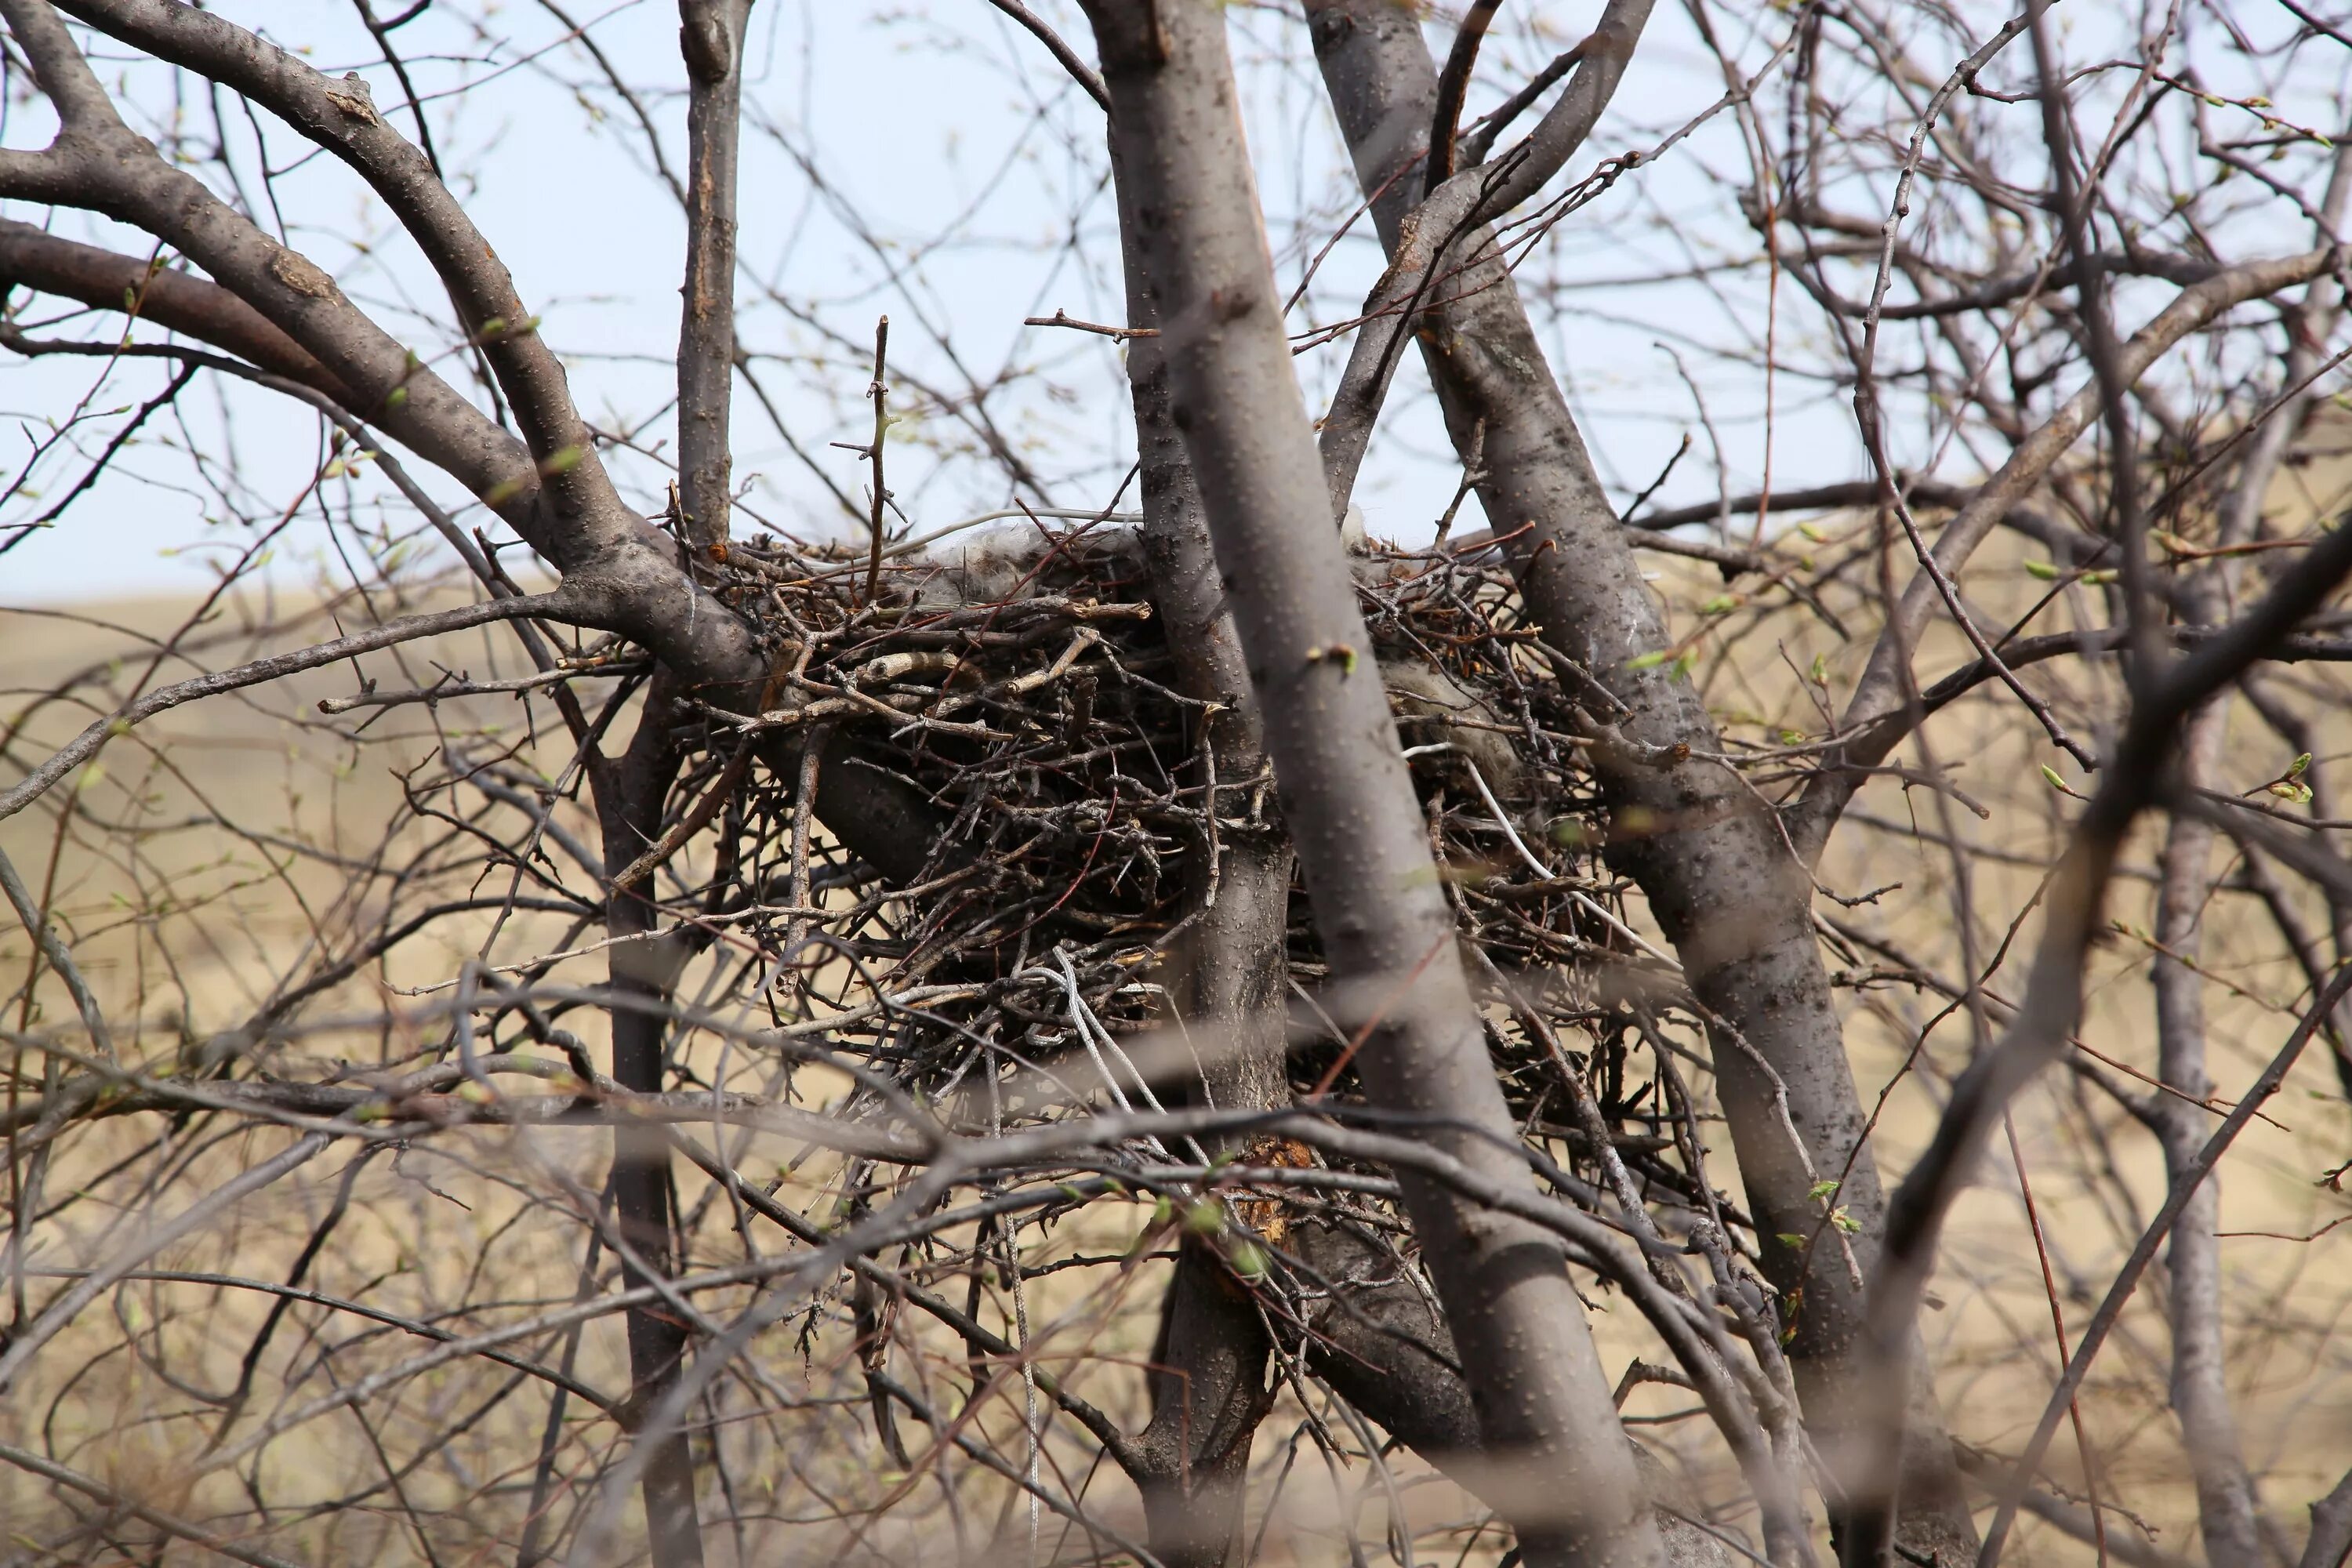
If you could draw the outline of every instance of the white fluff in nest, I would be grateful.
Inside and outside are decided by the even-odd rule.
[[[1024,518],[937,542],[925,552],[921,560],[930,570],[916,592],[916,603],[928,608],[945,609],[1030,597],[1038,592],[1034,577],[1048,552],[1068,536],[1065,533],[1049,534]],[[1129,525],[1100,525],[1086,531],[1080,545],[1092,551],[1110,552],[1120,559],[1122,567],[1140,572],[1142,554],[1136,529]],[[1353,555],[1367,549],[1364,515],[1352,502],[1339,529],[1344,547]]]
[[[1525,766],[1510,737],[1498,731],[1502,716],[1490,703],[1467,692],[1446,673],[1408,654],[1381,660],[1380,670],[1391,709],[1408,746],[1445,743],[1454,754],[1471,764],[1500,799],[1507,801],[1523,795],[1527,783]]]
[[[932,569],[915,593],[918,605],[942,609],[1032,597],[1039,592],[1035,579],[1047,553],[1068,537],[1066,533],[1047,533],[1025,519],[938,543],[924,553],[924,563]],[[1110,552],[1135,571],[1140,571],[1141,549],[1132,527],[1106,525],[1087,530],[1079,545],[1090,552]]]

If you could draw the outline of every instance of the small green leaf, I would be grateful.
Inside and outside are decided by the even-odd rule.
[[[2313,754],[2306,752],[2298,755],[2290,765],[2284,776],[2288,779],[2299,778],[2307,769],[2313,761]]]
[[[2060,569],[2053,563],[2032,559],[2028,559],[2021,563],[2029,575],[2042,581],[2055,581],[2061,574]]]
[[[1234,1246],[1229,1255],[1229,1260],[1235,1273],[1245,1281],[1254,1282],[1264,1279],[1267,1271],[1265,1256],[1263,1250],[1252,1242],[1241,1241]]]
[[[1808,1194],[1809,1200],[1816,1202],[1822,1201],[1836,1192],[1840,1184],[1836,1179],[1819,1181],[1810,1188]]]
[[[2310,804],[2315,795],[2309,786],[2291,779],[2284,779],[2269,784],[2267,792],[2273,796],[2298,805]]]
[[[1779,731],[1779,739],[1783,745],[1794,746],[1805,743],[1807,738],[1803,732],[1791,729],[1783,729]]]
[[[1799,1233],[1778,1233],[1777,1238],[1780,1243],[1792,1248],[1802,1248],[1806,1244],[1806,1237]]]
[[[1697,661],[1697,652],[1696,648],[1686,650],[1674,661],[1670,672],[1675,678],[1686,679],[1692,674]]]
[[[1184,1217],[1185,1228],[1196,1235],[1215,1236],[1222,1233],[1225,1225],[1224,1212],[1222,1205],[1212,1199],[1202,1198],[1194,1201],[1187,1206]]]
[[[1633,670],[1654,668],[1667,663],[1674,656],[1671,650],[1660,649],[1638,655],[1628,660],[1626,668]]]
[[[1711,598],[1700,607],[1700,614],[1707,616],[1717,616],[1728,613],[1739,607],[1742,602],[1738,595],[1728,594],[1723,594]]]
[[[1816,654],[1809,668],[1809,679],[1815,684],[1825,688],[1828,684],[1828,673],[1825,654]]]
[[[1850,1235],[1859,1233],[1863,1227],[1860,1222],[1852,1217],[1843,1207],[1832,1210],[1830,1216],[1832,1223],[1842,1231]]]
[[[1815,543],[1824,543],[1828,542],[1828,535],[1816,524],[1809,521],[1800,523],[1796,529],[1801,535]]]

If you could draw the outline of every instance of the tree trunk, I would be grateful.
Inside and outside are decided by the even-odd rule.
[[[1767,1266],[1795,1330],[1790,1353],[1811,1426],[1829,1451],[1850,1430],[1864,1300],[1811,1189],[1853,1165],[1834,1201],[1863,1227],[1853,1248],[1865,1271],[1884,1220],[1884,1199],[1843,1037],[1811,925],[1810,881],[1768,814],[1726,769],[1704,759],[1722,743],[1694,689],[1665,667],[1632,662],[1671,644],[1657,604],[1644,584],[1509,276],[1484,231],[1451,252],[1443,300],[1416,334],[1456,447],[1479,472],[1475,489],[1510,557],[1531,616],[1607,694],[1590,703],[1601,742],[1591,753],[1612,818],[1611,860],[1637,881],[1682,962],[1695,997],[1713,1014],[1713,1058],[1749,1206],[1765,1238]],[[1415,174],[1426,160],[1436,76],[1413,14],[1390,0],[1308,0],[1311,30],[1321,70],[1385,247],[1393,254],[1421,189]],[[1939,1417],[1922,1389],[1906,1456],[1901,1545],[1948,1563],[1973,1554],[1976,1536]],[[1774,1244],[1776,1234],[1825,1237],[1802,1251]]]
[[[1149,1378],[1152,1416],[1138,1445],[1149,1472],[1139,1477],[1150,1549],[1169,1568],[1220,1568],[1236,1551],[1246,1514],[1246,1474],[1254,1435],[1270,1404],[1265,1383],[1272,1347],[1257,1306],[1213,1246],[1187,1237],[1166,1298]],[[1278,826],[1245,826],[1230,822],[1197,860],[1186,900],[1193,923],[1168,957],[1180,1027],[1202,1068],[1197,1095],[1222,1110],[1286,1104],[1286,927],[1293,854]],[[1176,684],[1188,697],[1221,705],[1202,721],[1199,744],[1211,814],[1245,819],[1265,766],[1262,721],[1217,571],[1200,493],[1172,417],[1167,360],[1157,338],[1129,339],[1129,367],[1141,474],[1144,551],[1157,609],[1176,661]],[[1129,326],[1150,330],[1157,322],[1136,244],[1124,243]],[[1136,229],[1129,181],[1120,175],[1114,142],[1114,170],[1123,236]]]
[[[1499,1508],[1500,1496],[1486,1495],[1490,1474],[1479,1458],[1476,1417],[1446,1328],[1415,1282],[1399,1277],[1370,1242],[1340,1227],[1312,1221],[1295,1232],[1297,1250],[1324,1279],[1345,1286],[1345,1306],[1328,1300],[1308,1311],[1307,1365],[1328,1387],[1400,1441],[1469,1490]],[[1629,1440],[1672,1568],[1729,1568],[1732,1559],[1723,1542],[1692,1521],[1685,1509],[1673,1506],[1674,1486],[1662,1467]]]
[[[736,340],[733,303],[737,226],[738,170],[742,49],[751,0],[680,0],[680,45],[688,77],[688,173],[685,195],[688,233],[679,357],[678,528],[680,537],[705,552],[728,539],[731,490],[730,414]]]
[[[2221,1175],[2207,1173],[2174,1222],[2168,1245],[2167,1304],[2173,1339],[2170,1394],[2194,1477],[2207,1560],[2217,1568],[2256,1568],[2263,1562],[2253,1486],[2246,1469],[2227,1384],[2222,1309],[2222,1267],[2218,1237]],[[2213,1124],[2202,1105],[2216,1090],[2207,1068],[2203,978],[2199,971],[2204,911],[2213,891],[2209,872],[2215,828],[2205,820],[2181,813],[2171,821],[2160,863],[2154,985],[2158,1011],[2159,1077],[2186,1100],[2160,1092],[2148,1100],[2171,1184],[2188,1178]],[[2227,729],[2230,703],[2225,695],[2197,713],[2186,729],[2179,763],[2182,787],[2196,787],[2215,776]]]
[[[1377,1102],[1444,1119],[1427,1136],[1492,1181],[1531,1186],[1485,1044],[1343,552],[1329,521],[1322,475],[1293,372],[1240,126],[1221,7],[1208,0],[1087,0],[1112,105],[1112,131],[1137,223],[1131,241],[1154,300],[1169,359],[1174,414],[1198,482],[1325,950],[1342,1020],[1362,1027],[1361,1072]],[[1403,1196],[1466,1364],[1486,1458],[1522,1480],[1504,1505],[1533,1564],[1654,1563],[1662,1555],[1559,1247],[1534,1226],[1466,1204],[1425,1180],[1406,1179]]]
[[[652,1094],[663,1089],[667,1013],[677,963],[667,942],[624,940],[655,929],[658,911],[635,891],[614,889],[608,891],[609,976],[614,991],[646,1004],[611,1007],[612,1078],[629,1090]],[[660,831],[664,804],[682,758],[667,735],[672,711],[670,682],[659,679],[647,692],[629,750],[604,767],[597,799],[608,876],[628,865]],[[677,1265],[670,1149],[666,1128],[616,1125],[611,1179],[625,1288],[635,1289],[675,1274]],[[697,1568],[704,1561],[697,1515],[694,1462],[687,1435],[675,1431],[661,1438],[644,1469],[642,1489],[655,1568]],[[687,1326],[660,1305],[630,1308],[625,1315],[632,1386],[625,1409],[635,1416],[652,1409],[677,1381],[688,1343]]]

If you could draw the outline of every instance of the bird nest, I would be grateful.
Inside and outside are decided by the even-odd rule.
[[[928,800],[946,824],[919,877],[892,883],[811,826],[810,765],[752,778],[734,797],[726,858],[742,900],[733,921],[795,981],[766,988],[778,1028],[815,1032],[912,1089],[946,1093],[992,1047],[1034,1063],[1091,1046],[1090,1025],[1118,1036],[1167,1020],[1173,982],[1165,961],[1193,920],[1218,848],[1278,831],[1272,774],[1218,778],[1204,748],[1210,704],[1175,689],[1175,663],[1131,532],[1027,522],[1016,532],[887,563],[873,593],[863,557],[769,542],[729,548],[727,595],[767,637],[782,675],[767,721],[848,744],[803,746],[833,766],[883,770]],[[1533,1007],[1544,1026],[1600,1025],[1609,968],[1654,965],[1617,911],[1619,889],[1601,866],[1593,785],[1579,757],[1575,717],[1545,668],[1508,575],[1493,550],[1405,552],[1373,545],[1355,557],[1360,604],[1463,934],[1515,980],[1517,1016],[1495,1026],[1497,1062],[1524,1112],[1538,1116],[1558,1068],[1523,1018]],[[1286,954],[1300,1021],[1292,1069],[1310,1082],[1340,1055],[1310,1002],[1326,968],[1302,892],[1292,889]],[[740,749],[740,716],[708,714],[705,776]]]

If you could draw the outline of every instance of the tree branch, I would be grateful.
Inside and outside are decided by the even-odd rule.
[[[1510,1138],[1511,1123],[1491,1069],[1421,818],[1339,538],[1315,521],[1326,493],[1291,363],[1238,121],[1221,12],[1205,5],[1135,6],[1087,0],[1139,229],[1129,236],[1158,304],[1175,404],[1265,724],[1282,798],[1335,981],[1333,1000],[1365,1036],[1360,1060],[1376,1103],[1429,1111]],[[1633,1501],[1637,1486],[1581,1311],[1553,1245],[1522,1224],[1475,1211],[1441,1185],[1408,1173],[1402,1189],[1477,1394],[1491,1461],[1566,1478],[1510,1510],[1531,1563],[1657,1561],[1655,1525]],[[1525,1165],[1486,1140],[1438,1132],[1430,1141],[1471,1169],[1517,1187],[1528,1182]]]
[[[542,595],[490,600],[442,612],[402,618],[321,644],[155,689],[87,729],[0,796],[0,820],[17,813],[69,772],[94,758],[108,742],[160,713],[202,699],[266,682],[399,644],[494,622],[527,616],[565,620],[576,617],[580,608],[576,596],[561,589]]]

